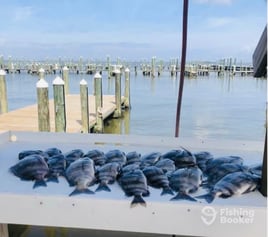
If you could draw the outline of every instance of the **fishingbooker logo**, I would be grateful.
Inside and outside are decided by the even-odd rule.
[[[202,208],[201,213],[201,219],[205,225],[210,225],[214,223],[217,217],[217,215],[219,216],[218,220],[220,224],[252,224],[254,220],[254,216],[255,214],[254,210],[245,208],[220,208],[217,212],[216,209],[210,206],[206,206]]]

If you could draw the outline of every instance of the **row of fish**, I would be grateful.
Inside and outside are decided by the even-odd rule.
[[[85,153],[80,149],[76,149],[63,153],[59,148],[50,148],[46,150],[26,150],[19,153],[18,156],[19,162],[10,168],[11,173],[23,180],[35,180],[33,188],[40,186],[47,186],[46,182],[58,182],[58,176],[65,176],[70,186],[76,187],[70,196],[83,193],[90,194],[95,194],[89,187],[95,184],[99,184],[95,191],[96,192],[104,191],[111,192],[109,185],[117,181],[127,196],[134,196],[130,206],[134,206],[137,204],[146,205],[144,198],[150,195],[149,186],[162,189],[161,195],[172,195],[171,200],[182,200],[197,201],[197,199],[205,199],[209,204],[217,197],[227,198],[256,190],[259,184],[261,176],[261,165],[249,167],[244,165],[242,157],[236,156],[227,156],[214,158],[212,154],[208,152],[201,152],[193,153],[183,148],[169,151],[165,153],[153,152],[143,155],[135,151],[126,154],[122,151],[115,149],[105,153],[96,149],[91,150]],[[194,197],[192,196],[201,187],[205,188],[208,192],[206,194]]]

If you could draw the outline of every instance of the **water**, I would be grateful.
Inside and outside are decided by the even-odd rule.
[[[187,137],[205,139],[227,139],[256,140],[263,141],[265,129],[266,89],[267,80],[254,78],[249,76],[245,77],[237,76],[233,77],[227,76],[220,78],[215,74],[211,72],[210,76],[200,76],[195,79],[185,78],[181,116],[180,133],[180,137]],[[132,72],[130,77],[131,83],[131,110],[125,112],[122,119],[111,120],[106,124],[105,133],[116,133],[142,135],[165,136],[174,136],[175,130],[176,107],[179,82],[179,77],[171,77],[168,72],[164,72],[160,77],[151,78],[142,76],[140,71],[136,77]],[[9,109],[12,110],[36,103],[36,89],[35,85],[38,79],[37,76],[27,75],[29,74],[7,74],[7,82]],[[79,82],[83,77],[88,83],[89,89],[89,93],[92,93],[93,87],[93,75],[82,75],[70,74],[70,93],[79,93]],[[103,94],[114,94],[114,79],[107,79],[107,75],[104,71],[103,76]],[[46,79],[49,84],[49,94],[52,99],[52,82],[56,75],[46,75]],[[122,77],[122,90],[124,87],[124,77]]]

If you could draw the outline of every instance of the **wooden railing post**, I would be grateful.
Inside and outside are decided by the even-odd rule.
[[[114,71],[115,77],[115,99],[116,109],[114,113],[114,117],[116,118],[121,117],[122,113],[121,104],[121,74],[119,69],[115,69]]]
[[[9,112],[8,111],[7,93],[6,80],[6,72],[4,70],[0,70],[0,114],[5,113]]]
[[[86,133],[90,132],[89,131],[89,113],[88,96],[88,87],[87,83],[83,78],[80,82],[80,92],[81,110],[81,115],[82,127],[81,132]]]
[[[103,115],[102,113],[103,103],[102,86],[102,79],[101,75],[97,72],[94,76],[95,94],[95,106],[96,122],[96,126],[94,127],[94,131],[99,133],[103,133],[104,129]]]

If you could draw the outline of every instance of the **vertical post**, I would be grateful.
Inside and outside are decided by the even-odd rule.
[[[130,108],[130,71],[127,67],[125,70],[125,99],[124,106],[128,108]]]
[[[95,132],[102,133],[103,133],[104,129],[103,117],[102,112],[103,103],[102,88],[102,79],[101,75],[97,72],[94,76],[95,92],[95,107],[96,121],[96,125],[94,128]]]
[[[42,68],[40,68],[38,72],[39,74],[39,80],[46,78],[45,77],[45,70]]]
[[[39,71],[40,80],[36,83],[37,90],[37,94],[38,112],[38,127],[39,131],[45,131],[49,132],[50,130],[50,124],[49,105],[48,87],[48,83],[45,81],[43,73],[44,69],[41,68]]]
[[[115,75],[115,97],[116,109],[114,113],[114,117],[116,118],[121,117],[122,113],[121,106],[121,74],[119,70],[120,69],[115,69],[114,73]]]
[[[64,82],[61,77],[57,76],[54,80],[53,83],[54,101],[55,119],[55,131],[58,132],[65,132],[66,130],[66,117],[65,102],[64,83]]]
[[[65,93],[68,94],[69,94],[69,70],[67,66],[64,66],[62,70],[63,79],[65,86]]]
[[[107,68],[108,78],[109,80],[111,76],[110,73],[111,75],[110,68],[110,57],[108,54],[107,59]]]
[[[88,88],[87,83],[83,78],[80,82],[80,92],[81,110],[81,115],[82,127],[81,132],[84,133],[88,133],[89,131],[89,113],[88,96]]]
[[[9,56],[8,59],[8,73],[11,73],[12,69],[12,63],[11,58],[13,57]]]
[[[9,236],[8,229],[8,224],[1,224],[0,222],[0,237],[8,237]]]
[[[155,76],[155,57],[152,57],[151,62],[151,77],[154,78]]]
[[[3,55],[0,55],[0,69],[4,69],[4,64]]]
[[[8,112],[8,108],[7,95],[6,78],[6,72],[4,70],[0,70],[0,114]]]

